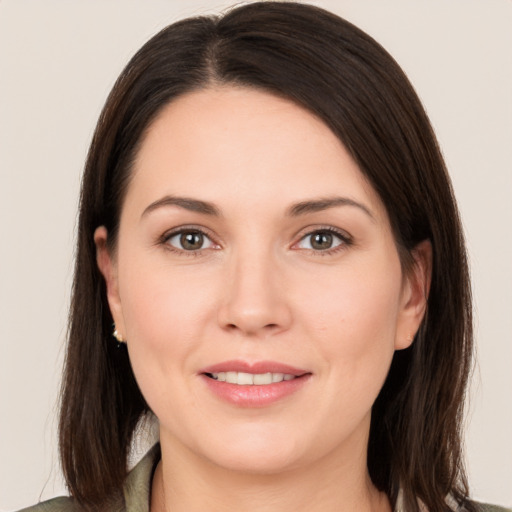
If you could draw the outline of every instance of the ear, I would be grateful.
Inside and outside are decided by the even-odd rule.
[[[432,246],[430,240],[424,240],[415,247],[412,252],[413,259],[413,263],[412,267],[404,278],[399,315],[396,334],[395,345],[395,349],[399,350],[407,348],[411,345],[423,319],[426,313],[430,288],[432,271]]]
[[[122,311],[122,307],[119,292],[117,269],[116,262],[108,248],[107,243],[107,229],[103,226],[99,226],[94,233],[94,240],[96,247],[96,258],[98,267],[105,280],[109,306],[116,328],[120,335],[124,338],[126,333]]]

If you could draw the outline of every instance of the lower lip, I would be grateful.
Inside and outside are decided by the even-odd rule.
[[[225,401],[241,407],[264,407],[277,402],[299,391],[310,378],[312,374],[307,374],[287,381],[283,381],[266,385],[238,385],[216,380],[209,377],[203,374],[201,376],[210,390],[216,395]]]

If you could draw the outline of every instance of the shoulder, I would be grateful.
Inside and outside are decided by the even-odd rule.
[[[49,500],[21,510],[18,512],[78,512],[79,509],[72,498],[66,497],[58,497]]]
[[[148,512],[151,489],[151,484],[154,470],[161,456],[160,446],[158,442],[145,455],[128,474],[121,491],[106,501],[103,509],[113,512],[120,512],[128,510],[140,512]],[[19,512],[83,512],[83,508],[71,497],[57,497],[18,511]]]

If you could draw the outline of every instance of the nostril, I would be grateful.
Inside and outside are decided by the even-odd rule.
[[[270,323],[263,326],[263,330],[274,330],[279,328],[279,324],[275,323]],[[233,323],[229,323],[225,325],[225,328],[230,331],[239,330],[244,330],[240,328],[240,327]]]
[[[254,304],[233,300],[220,306],[217,315],[217,320],[219,325],[226,332],[235,333],[239,331],[248,335],[254,335],[266,333],[268,335],[288,328],[291,320],[291,314],[286,304],[273,304],[269,301]]]

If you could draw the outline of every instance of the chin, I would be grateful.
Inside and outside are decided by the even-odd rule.
[[[204,446],[203,456],[207,457],[213,464],[231,471],[249,474],[258,474],[263,475],[284,472],[300,465],[301,452],[298,448],[299,443],[288,435],[287,437],[275,436],[276,432],[270,433],[253,433],[243,436],[239,434],[214,441],[208,438],[208,446]]]
[[[300,466],[297,457],[283,452],[279,453],[273,452],[270,449],[265,453],[260,452],[256,453],[253,450],[244,452],[234,451],[230,449],[228,453],[224,453],[216,457],[212,461],[214,464],[227,470],[239,473],[255,475],[271,475],[285,472]]]

